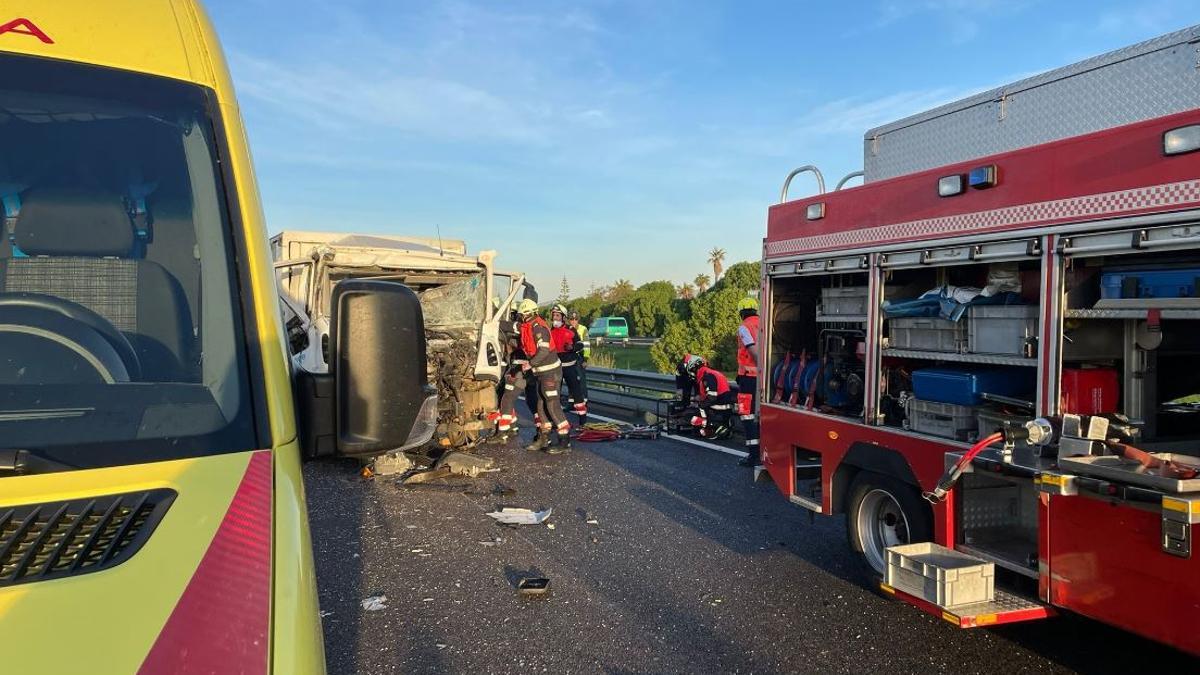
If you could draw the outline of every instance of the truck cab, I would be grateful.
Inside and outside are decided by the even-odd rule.
[[[332,289],[340,282],[352,279],[388,280],[403,283],[417,293],[423,310],[428,348],[428,378],[440,394],[436,436],[456,447],[478,438],[480,432],[492,426],[486,416],[497,408],[496,385],[500,379],[504,349],[500,327],[516,302],[526,297],[536,298],[536,292],[522,274],[496,270],[494,250],[469,255],[464,241],[388,235],[298,231],[288,230],[272,236],[271,245],[281,306],[294,368],[303,373],[326,373],[329,368],[329,344]]]

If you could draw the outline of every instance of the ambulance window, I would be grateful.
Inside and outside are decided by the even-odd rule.
[[[69,467],[94,467],[260,448],[254,432],[243,317],[234,262],[230,199],[217,163],[221,151],[210,93],[198,87],[151,76],[25,57],[0,56],[0,195],[4,208],[0,269],[0,427],[0,448],[23,448]]]

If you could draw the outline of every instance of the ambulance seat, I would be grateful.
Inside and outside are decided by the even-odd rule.
[[[141,362],[142,381],[173,382],[199,381],[199,370],[188,303],[178,281],[156,262],[132,259],[135,232],[121,196],[101,190],[73,188],[44,188],[27,191],[15,227],[15,245],[29,257],[0,259],[0,292],[28,292],[55,296],[86,307],[112,323],[129,340]]]

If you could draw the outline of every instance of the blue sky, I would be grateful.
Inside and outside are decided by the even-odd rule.
[[[472,250],[496,248],[502,268],[525,270],[546,296],[554,296],[565,273],[575,295],[623,276],[639,284],[664,277],[680,284],[707,270],[705,253],[715,245],[728,250],[728,262],[759,258],[766,213],[789,169],[815,162],[831,182],[861,167],[862,135],[868,128],[985,89],[1196,23],[1200,0],[1090,1],[915,0],[908,2],[686,2],[671,0],[337,2],[302,0],[208,0],[209,10],[221,33],[246,118],[271,230],[314,229],[436,236],[465,239]],[[799,178],[793,194],[813,191],[812,183]]]

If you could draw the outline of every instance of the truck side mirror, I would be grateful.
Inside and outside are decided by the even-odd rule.
[[[538,302],[538,294],[535,287],[527,281],[522,282],[523,290],[523,298]]]
[[[297,373],[296,394],[303,453],[308,458],[335,455],[365,457],[421,446],[429,441],[436,429],[437,407],[436,389],[427,383],[427,358],[423,314],[416,293],[400,283],[378,280],[346,280],[333,287],[330,337],[330,374]]]
[[[372,455],[409,448],[428,442],[436,427],[436,391],[428,386],[426,342],[422,309],[417,294],[400,283],[377,280],[347,280],[338,284],[333,291],[330,346],[336,393],[336,444],[338,454],[348,456]]]

